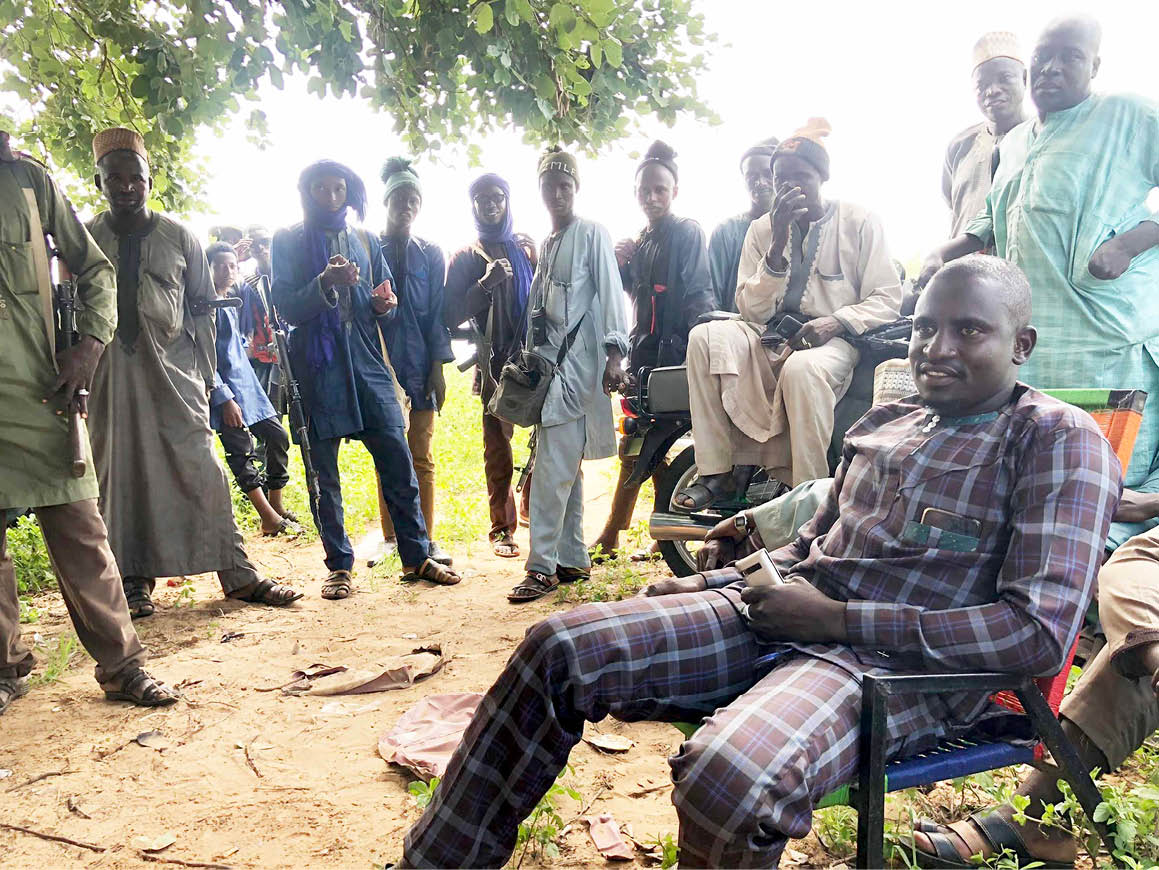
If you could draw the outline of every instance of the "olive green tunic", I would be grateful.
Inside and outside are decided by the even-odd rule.
[[[31,160],[19,159],[14,162],[0,161],[0,509],[59,505],[98,497],[98,486],[91,458],[84,478],[71,477],[67,416],[55,413],[67,403],[60,397],[45,405],[41,399],[49,393],[56,376],[53,358],[53,338],[47,335],[39,297],[33,254],[34,246],[43,244],[43,233],[50,233],[75,279],[83,308],[76,316],[77,330],[107,344],[114,334],[116,322],[116,295],[114,270],[43,167]],[[34,230],[22,185],[30,182],[43,226]]]

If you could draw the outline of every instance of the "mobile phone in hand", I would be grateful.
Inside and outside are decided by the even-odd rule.
[[[773,563],[767,549],[761,549],[748,556],[738,560],[735,564],[737,569],[743,576],[747,586],[754,587],[766,586],[783,584],[785,581]]]
[[[803,324],[791,316],[785,315],[781,319],[774,331],[779,335],[786,340],[792,340],[803,326]]]

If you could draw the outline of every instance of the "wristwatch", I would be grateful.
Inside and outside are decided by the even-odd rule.
[[[733,516],[733,522],[737,531],[743,535],[748,533],[750,526],[749,520],[746,512],[742,511]]]

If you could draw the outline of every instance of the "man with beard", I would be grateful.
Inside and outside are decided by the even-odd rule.
[[[1065,661],[1089,603],[1105,534],[1121,490],[1119,462],[1089,415],[1017,382],[1018,368],[1034,351],[1029,286],[1017,268],[994,257],[978,256],[942,270],[919,301],[908,355],[918,394],[913,400],[877,405],[849,431],[836,477],[824,503],[792,543],[768,554],[785,582],[748,587],[735,569],[658,582],[643,597],[585,605],[553,616],[531,628],[479,707],[423,816],[407,835],[400,867],[500,867],[513,851],[520,825],[562,771],[588,720],[706,721],[671,759],[682,865],[692,867],[776,867],[788,839],[807,835],[816,801],[856,777],[862,675],[901,672],[991,671],[1030,675],[1056,673]],[[916,753],[996,713],[985,691],[942,696],[898,696],[890,700],[888,756]]]
[[[744,212],[724,221],[713,230],[708,245],[709,268],[716,308],[725,311],[737,311],[735,295],[739,283],[749,276],[738,276],[744,240],[751,223],[769,213],[773,200],[772,157],[779,140],[771,137],[744,151],[740,161],[740,170],[750,197],[750,207]]]
[[[207,391],[217,385],[214,317],[208,305],[216,296],[205,255],[193,234],[169,217],[147,207],[152,183],[144,142],[136,131],[113,127],[98,134],[93,141],[97,185],[110,207],[88,223],[91,234],[116,267],[118,327],[97,368],[90,403],[92,440],[102,496],[102,512],[122,575],[125,593],[133,618],[147,617],[155,611],[151,596],[157,577],[187,576],[216,571],[227,598],[282,607],[302,597],[288,586],[260,578],[247,557],[234,518],[226,476],[213,451]]]
[[[942,180],[943,195],[952,213],[951,236],[955,236],[984,209],[994,174],[999,162],[999,145],[1006,133],[1025,119],[1024,103],[1027,78],[1026,68],[1020,59],[1016,35],[1008,32],[991,32],[982,36],[974,46],[972,75],[977,102],[985,120],[968,128],[957,135],[947,149]]]
[[[519,520],[511,483],[513,475],[512,425],[486,411],[502,368],[522,346],[525,311],[537,259],[534,244],[529,238],[514,232],[509,182],[492,172],[478,177],[468,188],[478,240],[455,253],[449,262],[445,287],[444,322],[452,330],[469,318],[474,326],[482,402],[484,465],[488,491],[491,527],[489,537],[495,554],[507,559],[521,556],[514,535]],[[522,489],[523,513],[528,514],[529,480]]]
[[[175,703],[177,693],[152,678],[143,668],[146,656],[131,623],[117,567],[97,504],[98,484],[83,423],[77,422],[85,465],[78,478],[72,465],[70,418],[74,412],[84,416],[94,369],[116,326],[115,276],[112,268],[42,165],[9,149],[9,134],[0,130],[0,348],[0,487],[0,715],[28,689],[27,677],[35,663],[33,653],[21,640],[20,612],[13,561],[7,550],[7,525],[16,510],[33,507],[77,637],[96,663],[95,677],[108,697],[151,707]],[[46,323],[45,314],[51,311],[52,291],[44,235],[49,234],[74,277],[79,303],[75,326],[79,340],[68,348],[56,348],[55,324]]]
[[[1046,26],[1034,48],[1030,65],[1030,88],[1037,115],[1009,132],[1000,146],[1001,160],[983,213],[928,258],[918,282],[920,287],[942,263],[989,246],[1025,271],[1033,289],[1040,348],[1021,374],[1024,382],[1045,387],[1097,387],[1145,390],[1149,396],[1125,481],[1127,489],[1145,493],[1159,492],[1159,292],[1159,215],[1148,210],[1147,197],[1159,184],[1159,105],[1136,96],[1092,94],[1092,83],[1100,67],[1101,27],[1092,18],[1081,16],[1058,19]],[[1108,546],[1114,547],[1148,527],[1115,524]]]

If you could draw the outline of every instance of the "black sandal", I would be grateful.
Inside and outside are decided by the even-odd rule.
[[[247,603],[262,604],[274,607],[284,607],[302,598],[303,594],[295,590],[290,586],[266,579],[259,579],[245,596],[229,596]]]
[[[539,599],[558,588],[560,579],[554,574],[548,575],[538,572],[528,571],[522,583],[514,588],[507,596],[508,600],[513,603],[521,603]]]
[[[152,600],[147,579],[138,577],[122,577],[122,584],[131,619],[135,620],[149,617],[155,613],[155,606]]]
[[[3,715],[6,710],[14,700],[27,694],[29,690],[28,681],[26,677],[20,677],[18,678],[10,678],[0,679],[0,715]]]
[[[558,566],[556,571],[556,575],[559,583],[568,584],[576,582],[590,580],[591,576],[590,570],[581,568]]]
[[[330,572],[321,590],[321,598],[328,600],[341,600],[350,596],[352,589],[352,579],[350,571],[339,569]]]
[[[440,585],[448,586],[458,584],[462,578],[458,573],[438,562],[433,558],[427,558],[416,570],[408,572],[401,577],[402,582],[413,582],[424,580]]]
[[[989,844],[995,856],[1011,852],[1018,866],[1031,865],[1049,870],[1073,870],[1075,862],[1044,861],[1031,855],[1017,827],[995,812],[970,814],[969,819]],[[975,868],[980,865],[962,858],[951,836],[966,842],[953,828],[921,820],[914,829],[926,835],[934,849],[932,854],[913,844],[913,852],[918,866],[925,868]]]
[[[106,699],[116,701],[127,701],[142,707],[161,707],[176,703],[180,696],[178,692],[165,684],[156,680],[143,669],[138,667],[129,671],[122,676],[116,689],[110,689],[102,685]]]

